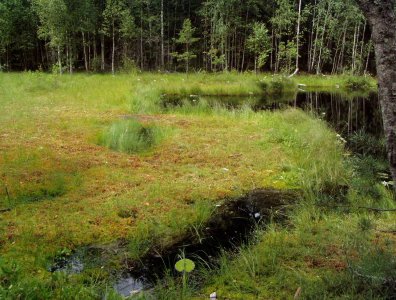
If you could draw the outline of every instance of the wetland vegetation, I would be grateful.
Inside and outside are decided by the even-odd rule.
[[[60,76],[33,72],[0,74],[2,116],[0,120],[1,137],[0,294],[3,298],[41,299],[46,298],[117,299],[122,296],[116,292],[120,278],[127,278],[127,288],[144,287],[135,281],[144,278],[150,281],[149,289],[142,291],[138,288],[134,298],[187,299],[207,297],[215,291],[219,297],[235,299],[292,297],[299,287],[303,298],[329,297],[388,298],[394,293],[394,203],[381,139],[381,123],[376,96],[368,97],[370,91],[352,92],[347,88],[348,77],[301,76],[290,80],[264,74],[243,76],[235,74],[201,75],[152,74],[88,75]],[[220,207],[257,189],[265,190],[293,191],[293,197],[279,209],[275,195],[265,214],[259,209],[250,213],[254,225],[246,240],[245,232],[233,237],[237,248],[215,243],[198,251],[189,251],[187,244],[203,244],[215,233],[205,231],[216,218],[225,218]],[[172,270],[172,265],[182,252],[198,265],[185,284]],[[160,255],[168,268],[139,268],[146,271],[138,273],[135,262]],[[199,251],[208,252],[211,247],[224,250],[213,256],[198,255]],[[367,78],[371,90],[376,91],[374,78]],[[280,105],[273,105],[275,99],[284,99]],[[177,104],[164,106],[165,101],[172,101]],[[390,210],[381,212],[363,207]]]
[[[0,300],[84,299],[170,299],[396,299],[396,209],[394,181],[396,177],[396,85],[396,9],[395,0],[203,0],[0,0]]]

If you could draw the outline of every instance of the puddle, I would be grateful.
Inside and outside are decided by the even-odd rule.
[[[121,280],[117,281],[116,283],[113,287],[119,294],[125,297],[126,297],[137,294],[145,289],[147,285],[145,283],[143,279],[135,278],[131,276],[120,279]]]
[[[122,260],[122,253],[127,251],[127,243],[120,241],[117,245],[101,246],[87,246],[76,251],[71,255],[55,259],[54,265],[49,269],[53,272],[60,271],[71,273],[80,273],[95,261],[105,261],[111,255],[118,255],[125,268],[114,275],[114,288],[120,295],[127,296],[151,289],[156,281],[161,278],[167,270],[174,273],[171,275],[177,276],[174,265],[180,258],[182,252],[189,258],[198,263],[203,261],[209,264],[214,264],[221,251],[233,251],[250,240],[255,228],[269,220],[271,216],[280,219],[282,214],[279,214],[286,206],[294,201],[297,196],[297,191],[282,191],[266,189],[253,191],[242,197],[235,199],[229,199],[217,205],[216,211],[210,220],[198,230],[192,230],[166,249],[159,249],[153,248],[143,257],[138,261]]]

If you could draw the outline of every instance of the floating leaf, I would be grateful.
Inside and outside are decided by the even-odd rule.
[[[176,270],[180,272],[185,272],[189,273],[193,271],[195,268],[195,264],[192,260],[186,259],[180,259],[175,265]]]

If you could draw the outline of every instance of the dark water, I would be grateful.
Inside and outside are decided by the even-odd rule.
[[[183,257],[191,259],[197,263],[203,262],[213,264],[222,251],[234,250],[250,240],[255,228],[259,225],[265,224],[271,217],[281,220],[283,215],[278,212],[284,211],[286,206],[294,201],[297,196],[297,191],[281,191],[266,189],[253,191],[242,197],[235,199],[226,199],[216,206],[216,211],[212,218],[199,229],[189,232],[172,245],[165,249],[152,249],[138,261],[134,260],[123,259],[122,263],[125,267],[120,274],[114,274],[114,283],[113,287],[120,295],[129,296],[152,288],[157,280],[164,276],[167,269],[173,277],[178,275],[174,268],[175,263]],[[127,245],[121,242],[116,245],[98,246],[90,246],[77,250],[70,255],[57,257],[50,269],[52,272],[61,271],[68,273],[80,273],[90,267],[98,266],[105,262],[109,254],[117,254],[121,259],[128,250]]]
[[[339,133],[345,137],[359,131],[378,137],[382,136],[383,130],[380,106],[377,93],[358,93],[348,94],[337,90],[330,92],[317,92],[301,91],[296,94],[286,94],[270,96],[256,97],[213,97],[192,95],[190,96],[176,96],[162,95],[162,107],[166,110],[177,109],[187,105],[194,107],[204,106],[213,107],[223,107],[229,109],[240,109],[247,106],[255,111],[266,110],[279,110],[291,107],[299,108],[305,111],[316,114],[320,118],[326,121]]]

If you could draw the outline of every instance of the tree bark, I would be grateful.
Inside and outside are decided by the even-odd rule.
[[[300,30],[301,16],[301,12],[302,0],[299,0],[298,13],[297,27],[296,38],[296,70],[300,69],[299,68],[299,56],[300,38]]]
[[[112,59],[111,63],[112,73],[114,76],[115,72],[115,68],[114,64],[115,56],[115,22],[113,19],[112,28]]]
[[[61,76],[62,74],[62,70],[61,55],[60,47],[58,44],[57,48],[57,52],[58,62],[59,72]]]
[[[86,49],[86,44],[85,35],[83,31],[81,31],[83,44],[83,49],[84,61],[85,69],[88,73],[88,63]]]
[[[164,0],[161,0],[161,70],[164,70],[165,64],[165,58],[164,41]]]
[[[379,89],[379,95],[385,132],[387,143],[387,149],[391,172],[394,182],[396,182],[396,63],[396,18],[394,10],[395,0],[356,0],[372,27],[372,38],[375,50]]]
[[[104,35],[102,32],[101,37],[101,71],[103,72],[105,69],[105,46],[104,39]]]

